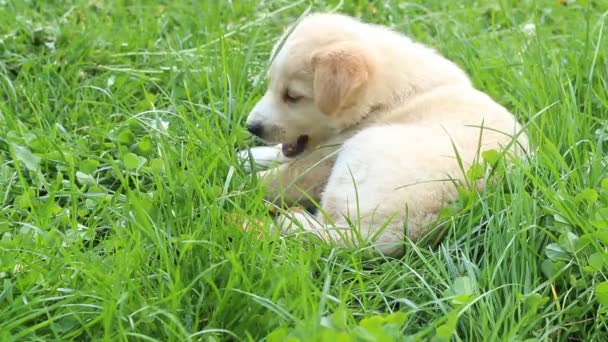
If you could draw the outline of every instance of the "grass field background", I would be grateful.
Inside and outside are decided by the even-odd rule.
[[[530,341],[605,340],[608,335],[608,62],[607,1],[477,1],[182,1],[52,1],[0,0],[0,340],[109,340],[113,341],[258,340],[280,341],[292,337],[304,341],[405,340]],[[282,30],[308,9],[318,11],[335,9],[392,27],[434,47],[467,70],[476,85],[515,113],[527,126],[535,152],[530,161],[493,175],[496,185],[479,194],[463,192],[459,204],[463,210],[447,222],[448,234],[440,245],[416,246],[406,242],[406,255],[400,259],[386,259],[270,234],[258,240],[255,234],[240,231],[238,222],[226,221],[227,214],[252,215],[270,222],[257,186],[238,163],[234,152],[252,142],[243,129],[245,116],[264,89],[263,75],[272,46]]]

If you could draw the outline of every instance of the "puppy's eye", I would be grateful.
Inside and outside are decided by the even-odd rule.
[[[300,101],[303,97],[304,96],[298,95],[294,93],[288,89],[288,90],[285,91],[283,95],[283,100],[287,103],[294,104]]]

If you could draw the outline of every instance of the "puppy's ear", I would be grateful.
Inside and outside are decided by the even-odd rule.
[[[369,79],[370,75],[371,57],[363,49],[352,44],[343,43],[341,44],[335,44],[321,49],[313,53],[311,63],[314,76],[313,78],[314,100],[318,108],[324,113],[328,115],[334,115],[357,95]]]

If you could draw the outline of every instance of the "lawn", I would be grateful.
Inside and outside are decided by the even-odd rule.
[[[605,341],[608,329],[608,1],[451,1],[324,1],[254,0],[220,1],[72,0],[64,1],[0,0],[0,341],[34,340],[185,341],[253,340],[350,341],[432,340],[441,341]],[[264,88],[263,76],[273,44],[283,29],[307,10],[335,10],[387,25],[431,45],[467,70],[476,85],[512,111],[526,126],[534,147],[531,159],[493,171],[489,188],[481,193],[463,192],[457,204],[461,210],[446,220],[447,233],[441,244],[407,244],[405,257],[390,259],[269,233],[259,240],[256,233],[242,232],[229,215],[249,215],[270,222],[257,184],[237,161],[236,151],[253,143],[243,126],[246,115]]]

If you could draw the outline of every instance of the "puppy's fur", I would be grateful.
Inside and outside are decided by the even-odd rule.
[[[305,203],[312,199],[320,204],[321,210],[314,217],[304,212],[289,211],[277,217],[277,224],[286,232],[298,227],[347,246],[368,239],[385,255],[401,254],[404,235],[415,241],[425,234],[425,228],[437,215],[442,206],[457,197],[455,182],[463,181],[464,176],[456,156],[458,152],[466,170],[475,160],[480,150],[501,149],[509,145],[519,154],[518,147],[527,148],[527,138],[521,133],[514,144],[513,137],[522,129],[513,115],[485,94],[475,89],[466,74],[456,65],[429,48],[387,28],[364,23],[346,16],[334,14],[314,14],[301,19],[277,49],[269,70],[269,89],[250,112],[247,121],[250,129],[268,143],[294,145],[305,135],[308,139],[305,149],[293,158],[278,155],[281,166],[259,173],[266,187],[266,198],[272,201],[278,199],[289,206]],[[253,160],[273,155],[270,147],[250,149]]]

